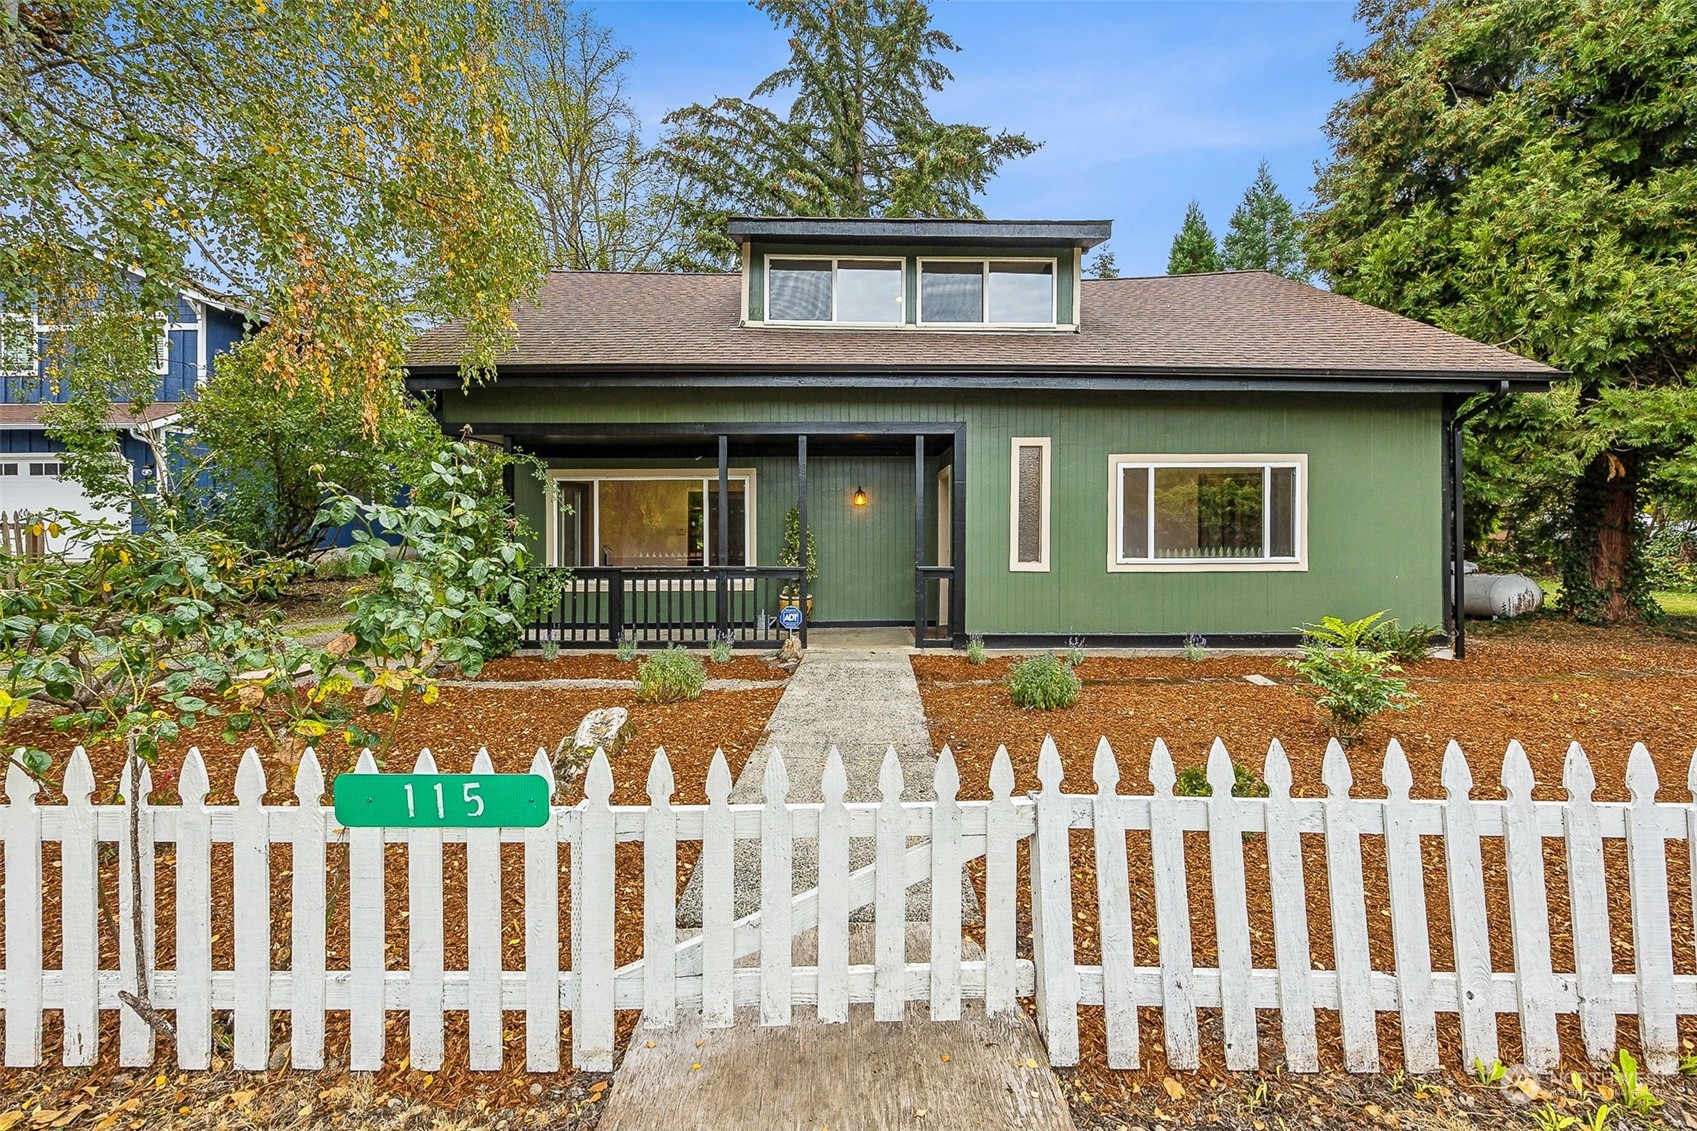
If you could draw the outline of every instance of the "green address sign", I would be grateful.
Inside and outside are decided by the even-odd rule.
[[[426,775],[414,774],[347,774],[338,775],[333,786],[335,819],[345,827],[541,827],[551,818],[547,779],[535,774]]]

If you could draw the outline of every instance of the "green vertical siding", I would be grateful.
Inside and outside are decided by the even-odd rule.
[[[1199,633],[1282,632],[1327,613],[1357,617],[1383,608],[1407,622],[1437,623],[1442,617],[1441,412],[1437,395],[1208,395],[914,393],[672,391],[642,397],[610,390],[524,390],[495,386],[445,400],[444,420],[653,422],[885,421],[967,426],[967,631],[990,633]],[[1308,459],[1308,569],[1303,572],[1109,573],[1108,568],[1108,455],[1113,454],[1305,454]],[[821,620],[902,619],[912,616],[912,475],[910,459],[810,459],[810,498],[825,574],[818,585]],[[1017,574],[1008,570],[1010,443],[1013,436],[1047,436],[1052,440],[1053,480],[1050,572]],[[739,460],[733,442],[732,464],[759,467],[759,560],[774,559],[784,513],[794,498],[793,460]],[[517,505],[541,530],[541,493],[521,479]],[[847,498],[858,480],[873,498],[865,514],[851,515]],[[928,546],[934,546],[934,479],[926,494]]]

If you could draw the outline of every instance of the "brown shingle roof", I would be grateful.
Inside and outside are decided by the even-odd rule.
[[[152,424],[176,414],[182,409],[180,403],[162,402],[151,405],[140,414],[133,413],[126,405],[113,404],[108,419],[103,422],[106,428],[125,428],[145,424]],[[41,405],[34,403],[0,403],[0,428],[17,428],[38,426],[42,424]]]
[[[557,371],[559,375],[641,371],[737,373],[902,372],[1201,374],[1506,378],[1520,382],[1546,382],[1558,372],[1526,358],[1319,289],[1261,272],[1229,273],[1084,281],[1079,333],[983,332],[739,327],[739,275],[631,273],[554,273],[544,281],[537,302],[516,308],[517,341],[497,362],[502,370]],[[464,336],[458,325],[429,331],[415,342],[408,361],[415,371],[457,366]]]

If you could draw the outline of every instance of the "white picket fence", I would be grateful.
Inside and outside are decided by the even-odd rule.
[[[465,1013],[473,1070],[504,1067],[503,1017],[522,1013],[528,1070],[558,1069],[562,1018],[570,1015],[574,1066],[605,1071],[613,1065],[616,1010],[639,1010],[658,1027],[697,1007],[708,1027],[732,1025],[737,1007],[757,1007],[760,1024],[787,1025],[798,1005],[840,1022],[852,1003],[870,1003],[878,1020],[900,1021],[909,1002],[927,1002],[932,1019],[956,1020],[966,999],[1007,1015],[1032,993],[1052,1064],[1079,1061],[1079,1006],[1103,1006],[1110,1067],[1139,1065],[1138,1007],[1159,1007],[1167,1065],[1186,1070],[1200,1060],[1199,1010],[1217,1011],[1231,1069],[1260,1066],[1256,1010],[1277,1010],[1285,1065],[1306,1073],[1321,1067],[1316,1012],[1336,1013],[1345,1068],[1379,1071],[1378,1014],[1399,1017],[1404,1068],[1422,1073],[1439,1067],[1438,1013],[1459,1014],[1461,1062],[1517,1059],[1540,1072],[1558,1063],[1557,1016],[1577,1013],[1586,1055],[1599,1062],[1613,1056],[1617,1015],[1638,1015],[1642,1057],[1653,1073],[1677,1068],[1677,1017],[1697,1013],[1697,975],[1674,973],[1666,843],[1697,844],[1697,803],[1658,803],[1655,768],[1641,745],[1628,762],[1629,803],[1594,802],[1591,767],[1576,744],[1566,758],[1566,802],[1533,801],[1530,763],[1512,742],[1500,773],[1507,800],[1472,800],[1468,763],[1452,743],[1444,764],[1445,800],[1411,800],[1408,761],[1393,742],[1382,765],[1386,798],[1352,798],[1350,764],[1335,743],[1324,757],[1325,798],[1291,798],[1289,761],[1275,742],[1263,763],[1269,798],[1233,798],[1231,758],[1217,742],[1208,763],[1211,798],[1176,797],[1173,761],[1159,742],[1147,764],[1152,796],[1119,794],[1120,767],[1104,739],[1095,756],[1096,795],[1062,794],[1060,756],[1047,740],[1038,761],[1039,793],[1017,798],[1008,754],[998,751],[990,777],[992,801],[959,800],[955,762],[946,747],[935,767],[934,800],[907,803],[893,750],[882,765],[879,803],[846,803],[843,765],[832,751],[818,804],[792,804],[782,756],[768,760],[764,805],[728,805],[732,777],[721,753],[706,777],[707,806],[673,806],[674,782],[663,750],[647,776],[648,806],[611,806],[611,767],[597,754],[585,779],[586,798],[538,829],[343,829],[323,803],[324,779],[311,751],[294,777],[295,806],[264,806],[264,770],[251,750],[239,766],[235,806],[208,807],[203,760],[192,751],[178,781],[181,804],[140,810],[143,948],[153,951],[157,846],[174,845],[175,966],[150,973],[150,1000],[175,1023],[175,1062],[187,1070],[211,1065],[215,1011],[231,1011],[235,1067],[260,1070],[272,1062],[273,1020],[287,1013],[289,1063],[302,1070],[325,1065],[327,1014],[346,1013],[348,1068],[373,1071],[400,1058],[386,1045],[385,1012],[406,1011],[409,1064],[432,1072],[444,1064],[444,1014]],[[94,804],[91,765],[79,749],[67,764],[64,805],[39,806],[35,781],[13,765],[0,818],[5,870],[4,1061],[10,1067],[41,1063],[45,1013],[60,1014],[64,1064],[96,1062],[102,1011],[119,1013],[118,1061],[131,1067],[155,1061],[155,1034],[118,996],[137,989],[133,932],[117,931],[117,968],[102,964],[97,896],[102,843],[116,845],[119,877],[129,875],[128,810]],[[642,842],[642,959],[617,966],[615,844]],[[1194,965],[1185,833],[1206,837],[1218,964]],[[1371,961],[1362,839],[1384,839],[1394,964],[1378,970]],[[1276,960],[1269,970],[1252,964],[1245,835],[1264,835]],[[1071,830],[1093,837],[1100,963],[1078,964]],[[1333,969],[1313,969],[1301,836],[1323,837]],[[465,843],[466,969],[444,968],[443,844]],[[1442,839],[1453,970],[1434,969],[1419,838]],[[501,845],[523,845],[523,967],[503,968]],[[1555,969],[1544,857],[1551,840],[1564,850],[1573,941],[1570,972]],[[1625,839],[1634,972],[1617,973],[1609,921],[1622,893],[1604,868],[1604,841]],[[408,906],[405,961],[386,955],[385,846],[405,845]],[[676,925],[678,842],[700,841],[703,930],[682,939]],[[349,927],[346,965],[327,967],[326,892],[345,851]],[[759,911],[733,919],[735,840],[759,840],[762,866]],[[983,856],[983,957],[964,957],[961,869]],[[1500,837],[1507,864],[1509,924],[1488,918],[1481,841]],[[931,939],[925,962],[907,961],[906,889],[929,879]],[[1029,837],[1033,960],[1017,957],[1018,842]],[[849,963],[849,913],[875,907],[873,963]],[[817,841],[820,887],[793,893],[790,865],[795,841]],[[213,908],[213,844],[233,846],[232,906]],[[1150,965],[1134,941],[1132,908],[1153,904],[1159,948]],[[59,967],[45,966],[44,897],[56,885],[60,912]],[[561,846],[570,867],[570,969],[560,968]],[[1513,972],[1494,970],[1488,940],[1507,926],[1512,936]],[[792,937],[812,927],[819,933],[815,965],[792,963]],[[215,917],[234,931],[231,968],[213,965]],[[1130,874],[1126,833],[1146,835],[1152,868]],[[1519,1049],[1499,1047],[1498,1015],[1518,1015]],[[874,841],[874,863],[851,871],[850,839]],[[273,922],[272,885],[289,887],[288,926]],[[131,923],[129,885],[117,883],[116,922]],[[274,875],[271,845],[290,846],[290,871]],[[57,867],[44,868],[43,844],[58,844]],[[428,750],[415,772],[437,772]],[[551,776],[541,751],[531,771]],[[377,771],[368,754],[353,772]]]

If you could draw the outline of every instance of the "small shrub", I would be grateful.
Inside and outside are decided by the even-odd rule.
[[[1074,636],[1068,638],[1065,656],[1067,664],[1075,669],[1085,663],[1086,655],[1084,648],[1087,638]]]
[[[1417,623],[1403,630],[1395,618],[1378,623],[1371,637],[1372,643],[1381,650],[1389,653],[1398,664],[1406,664],[1418,662],[1426,658],[1430,640],[1441,631],[1435,626]]]
[[[969,664],[980,665],[986,662],[985,647],[983,637],[974,635],[970,638],[966,650],[966,659]]]
[[[709,659],[716,664],[729,663],[733,656],[733,640],[730,634],[726,633],[715,638],[709,649]]]
[[[1420,700],[1397,675],[1401,670],[1391,653],[1377,646],[1374,632],[1383,612],[1349,623],[1335,617],[1326,617],[1317,625],[1303,625],[1302,657],[1286,664],[1309,681],[1306,689],[1326,712],[1334,735],[1347,744],[1356,737],[1367,720],[1385,710],[1402,710]]]
[[[546,663],[553,663],[560,657],[560,645],[557,640],[547,639],[540,643],[540,651],[541,659]]]
[[[1663,1105],[1663,1101],[1654,1094],[1640,1079],[1637,1062],[1625,1048],[1619,1050],[1616,1061],[1610,1065],[1610,1072],[1615,1084],[1620,1106],[1632,1114],[1646,1116]]]
[[[1212,788],[1208,780],[1206,763],[1199,763],[1187,767],[1178,773],[1174,788],[1175,795],[1191,797],[1211,797]],[[1267,797],[1270,791],[1264,781],[1247,765],[1233,761],[1234,782],[1231,792],[1234,797]]]
[[[1182,655],[1185,660],[1192,663],[1196,663],[1205,659],[1207,655],[1207,639],[1200,634],[1192,633],[1187,635],[1182,645]]]
[[[1082,682],[1073,669],[1049,653],[1041,653],[1022,660],[1014,665],[1008,677],[1007,684],[1015,705],[1025,709],[1053,710],[1070,707],[1077,702]]]
[[[616,647],[616,660],[621,663],[631,663],[637,659],[639,652],[638,643],[634,635],[625,634],[620,637]]]
[[[640,667],[636,679],[638,699],[647,702],[668,703],[697,699],[703,691],[706,679],[705,667],[697,656],[678,646],[674,646],[649,657]]]

